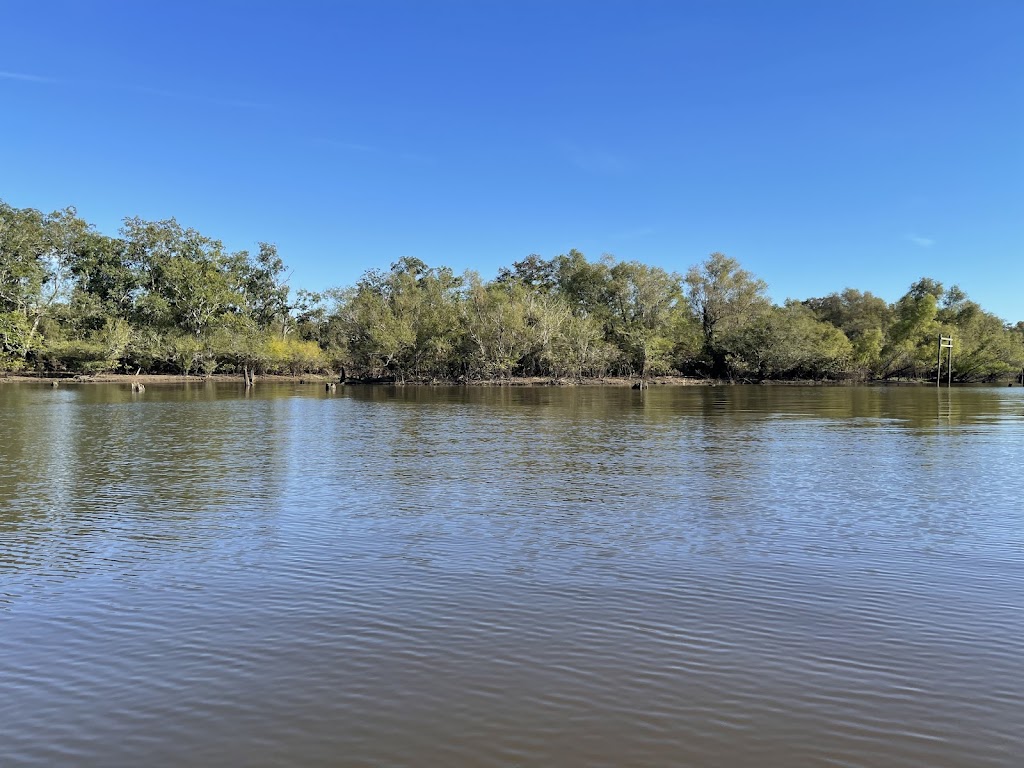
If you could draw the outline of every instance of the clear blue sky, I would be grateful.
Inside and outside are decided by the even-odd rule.
[[[175,218],[238,249],[274,241],[293,270],[292,285],[311,288],[352,284],[361,273],[407,255],[492,277],[498,268],[534,252],[550,257],[576,246],[594,260],[604,253],[680,271],[721,250],[767,281],[774,299],[816,297],[851,286],[895,300],[921,275],[960,285],[983,306],[1010,321],[1024,320],[1024,8],[1022,0],[787,0],[627,2],[535,0],[300,2],[62,2],[6,0],[0,30],[0,197],[13,205],[50,210],[68,205],[111,235],[124,217]]]

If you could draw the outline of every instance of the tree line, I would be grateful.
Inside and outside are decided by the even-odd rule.
[[[221,242],[175,222],[126,218],[117,237],[101,234],[69,208],[49,213],[0,203],[0,370],[73,373],[124,372],[207,374],[255,369],[267,373],[322,373],[397,380],[470,380],[536,376],[577,379],[610,375],[637,377],[679,374],[739,380],[927,378],[934,375],[938,334],[955,336],[953,375],[957,381],[991,380],[1018,374],[1024,365],[1024,322],[1010,326],[969,299],[960,288],[922,277],[894,304],[856,289],[776,305],[767,297],[767,284],[719,252],[681,274],[605,255],[593,262],[576,250],[550,258],[530,254],[486,280],[472,270],[460,275],[406,256],[383,270],[367,271],[354,286],[318,292],[290,289],[285,264],[272,244],[260,243],[257,251],[227,252]]]

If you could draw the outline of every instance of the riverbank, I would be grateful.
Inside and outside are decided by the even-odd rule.
[[[242,384],[243,380],[240,374],[217,374],[209,376],[191,376],[176,374],[122,374],[107,373],[92,375],[56,374],[38,375],[12,374],[0,374],[0,383],[88,384],[93,383],[103,384],[122,383],[127,385],[138,383],[146,385],[155,384],[167,384],[221,382],[225,383],[234,382]],[[336,379],[320,376],[305,376],[299,377],[275,375],[257,376],[257,382],[315,382],[336,381]]]
[[[308,374],[300,376],[278,375],[260,375],[256,377],[256,385],[263,383],[343,383],[348,386],[370,386],[374,385],[397,386],[566,386],[589,385],[630,387],[637,384],[640,379],[623,377],[604,377],[577,379],[542,377],[516,377],[512,378],[408,380],[401,382],[390,379],[347,379],[341,382],[338,377],[315,374]],[[9,383],[84,384],[92,383],[153,384],[206,383],[244,383],[240,374],[215,374],[208,376],[189,376],[177,374],[122,374],[106,373],[93,375],[46,375],[0,374],[0,382]],[[728,383],[719,380],[688,377],[666,377],[651,377],[645,381],[648,386],[684,386],[721,384]]]
[[[599,377],[576,379],[544,377],[516,377],[512,378],[409,380],[401,383],[388,379],[348,379],[343,382],[345,386],[456,386],[491,387],[599,386],[639,388],[640,379],[627,377]],[[69,384],[121,384],[128,386],[134,383],[146,385],[178,384],[231,383],[244,384],[239,374],[215,374],[208,376],[189,376],[177,374],[121,374],[109,373],[90,375],[33,375],[0,373],[0,383]],[[853,385],[876,386],[934,386],[934,382],[925,380],[887,380],[865,381],[843,380],[789,380],[735,381],[707,378],[676,376],[649,377],[644,383],[647,387],[710,386],[725,386],[733,384],[756,384],[764,386],[845,386]],[[261,375],[256,377],[256,384],[265,383],[319,384],[342,383],[334,376],[307,374],[300,376],[278,375]]]

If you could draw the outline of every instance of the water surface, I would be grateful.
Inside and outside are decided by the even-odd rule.
[[[1018,766],[1024,758],[1024,401],[1023,389],[714,387],[632,390],[601,388],[346,388],[331,395],[312,385],[262,385],[249,397],[233,384],[151,386],[140,396],[116,385],[45,387],[0,384],[0,765],[485,766]]]

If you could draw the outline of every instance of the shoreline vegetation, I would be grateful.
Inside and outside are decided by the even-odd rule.
[[[303,385],[335,385],[351,387],[391,386],[412,387],[615,387],[619,388],[708,387],[747,385],[810,387],[831,386],[935,386],[934,380],[915,379],[860,381],[833,379],[803,380],[728,380],[679,376],[656,376],[642,381],[635,378],[610,376],[573,379],[542,377],[515,377],[507,379],[442,379],[398,381],[394,379],[348,379],[341,381],[335,376],[314,373],[303,375],[279,374],[263,374],[256,377],[255,382]],[[113,373],[85,374],[68,373],[59,375],[54,373],[22,374],[0,373],[0,384],[47,384],[52,386],[66,384],[106,384],[137,385],[188,384],[225,384],[244,385],[245,381],[240,374],[218,373],[207,375]]]
[[[592,261],[577,250],[547,258],[532,253],[488,279],[403,256],[387,270],[369,270],[352,286],[316,292],[290,287],[288,270],[273,244],[260,243],[257,252],[228,252],[221,242],[175,222],[126,218],[117,237],[99,233],[72,208],[45,213],[0,202],[0,380],[167,382],[217,380],[274,380],[344,383],[539,385],[598,384],[639,386],[732,383],[850,383],[935,381],[938,336],[953,336],[952,380],[959,383],[1021,380],[1024,369],[1024,321],[1011,325],[970,300],[962,289],[922,276],[894,303],[854,288],[777,305],[767,297],[767,284],[724,254],[714,253],[682,274],[606,255]]]

